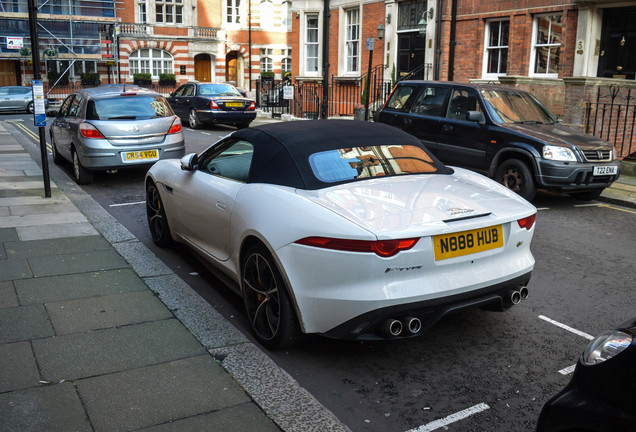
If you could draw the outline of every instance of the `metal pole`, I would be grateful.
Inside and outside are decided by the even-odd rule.
[[[252,49],[252,36],[251,13],[251,0],[248,0],[248,63],[249,85],[249,90],[251,93],[252,87],[252,67],[251,63]]]
[[[28,0],[28,6],[30,33],[34,79],[35,81],[39,81],[41,79],[39,55],[39,42],[37,32],[37,7],[35,4],[34,0]],[[45,195],[46,199],[51,197],[50,175],[49,173],[48,158],[46,147],[45,126],[39,126],[39,139],[43,177]],[[34,120],[35,118],[35,100],[34,102]]]
[[[323,65],[322,98],[320,114],[320,119],[328,119],[329,92],[329,41],[330,37],[329,32],[330,4],[329,0],[324,0],[323,13],[323,50],[322,54]]]
[[[370,87],[371,75],[373,55],[373,48],[369,50],[369,59],[367,77],[364,91],[366,95],[365,106],[365,113],[364,118],[366,122],[369,118],[369,111],[370,91]]]

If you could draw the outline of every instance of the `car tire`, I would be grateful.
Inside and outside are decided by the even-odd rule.
[[[190,109],[188,117],[189,126],[193,129],[198,129],[201,125],[195,110],[194,109]]]
[[[253,331],[259,342],[268,349],[280,349],[297,343],[300,337],[300,332],[295,313],[291,303],[286,285],[271,255],[264,245],[256,244],[249,247],[242,261],[241,272],[241,285],[245,309]]]
[[[600,197],[600,196],[604,190],[605,189],[597,189],[597,190],[578,192],[573,192],[569,194],[572,198],[583,201],[590,201],[595,200]]]
[[[34,111],[34,106],[33,102],[29,102],[26,108],[26,113],[28,114],[32,114]]]
[[[497,169],[495,179],[509,189],[515,192],[527,200],[530,201],[536,196],[536,187],[532,173],[527,164],[517,159],[508,159],[501,164]]]
[[[51,150],[53,162],[56,164],[60,164],[64,161],[62,157],[59,153],[56,146],[55,141],[55,140],[51,134]]]
[[[162,248],[170,246],[173,242],[166,215],[157,186],[154,182],[149,182],[146,189],[146,209],[147,219],[153,242],[158,246]]]
[[[85,168],[81,163],[77,154],[77,153],[73,147],[72,153],[73,171],[75,180],[78,185],[83,185],[91,183],[93,180],[93,173]]]

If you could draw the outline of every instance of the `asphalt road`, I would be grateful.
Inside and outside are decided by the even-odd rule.
[[[612,327],[636,314],[636,301],[632,293],[636,272],[633,264],[636,239],[636,212],[632,209],[597,202],[583,203],[565,196],[540,192],[534,203],[539,209],[532,248],[536,261],[528,299],[504,313],[469,310],[446,317],[419,338],[405,340],[377,342],[348,342],[314,338],[293,349],[268,353],[276,362],[354,431],[430,431],[434,430],[532,432],[542,405],[568,382],[572,368],[591,336]],[[143,182],[144,170],[96,175],[94,183],[83,188],[239,329],[250,335],[240,300],[204,269],[186,249],[162,250],[153,245],[145,221]],[[187,152],[198,152],[233,129],[220,127],[194,131],[186,128]],[[23,120],[24,125],[33,125],[31,116],[4,114],[0,120]]]

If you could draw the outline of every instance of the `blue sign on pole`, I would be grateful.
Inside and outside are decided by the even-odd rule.
[[[46,112],[45,99],[43,87],[43,82],[40,80],[32,80],[32,92],[33,104],[34,122],[36,127],[46,127]]]

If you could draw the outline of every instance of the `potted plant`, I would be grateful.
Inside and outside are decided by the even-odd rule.
[[[45,55],[49,57],[53,57],[57,55],[58,53],[57,49],[54,47],[49,47],[44,50],[44,55]]]
[[[19,50],[19,54],[23,56],[30,56],[31,54],[31,48],[29,47],[24,47]]]
[[[264,81],[270,81],[274,79],[274,72],[272,71],[263,71],[265,72],[261,72],[261,80]]]
[[[176,86],[176,78],[175,74],[167,73],[161,73],[163,74],[159,74],[159,85],[162,86]]]
[[[100,78],[99,73],[82,73],[80,77],[82,85],[87,86],[96,86],[100,85],[101,81]]]
[[[150,73],[135,73],[133,76],[133,81],[135,85],[144,86],[148,86],[152,84],[152,78]]]

